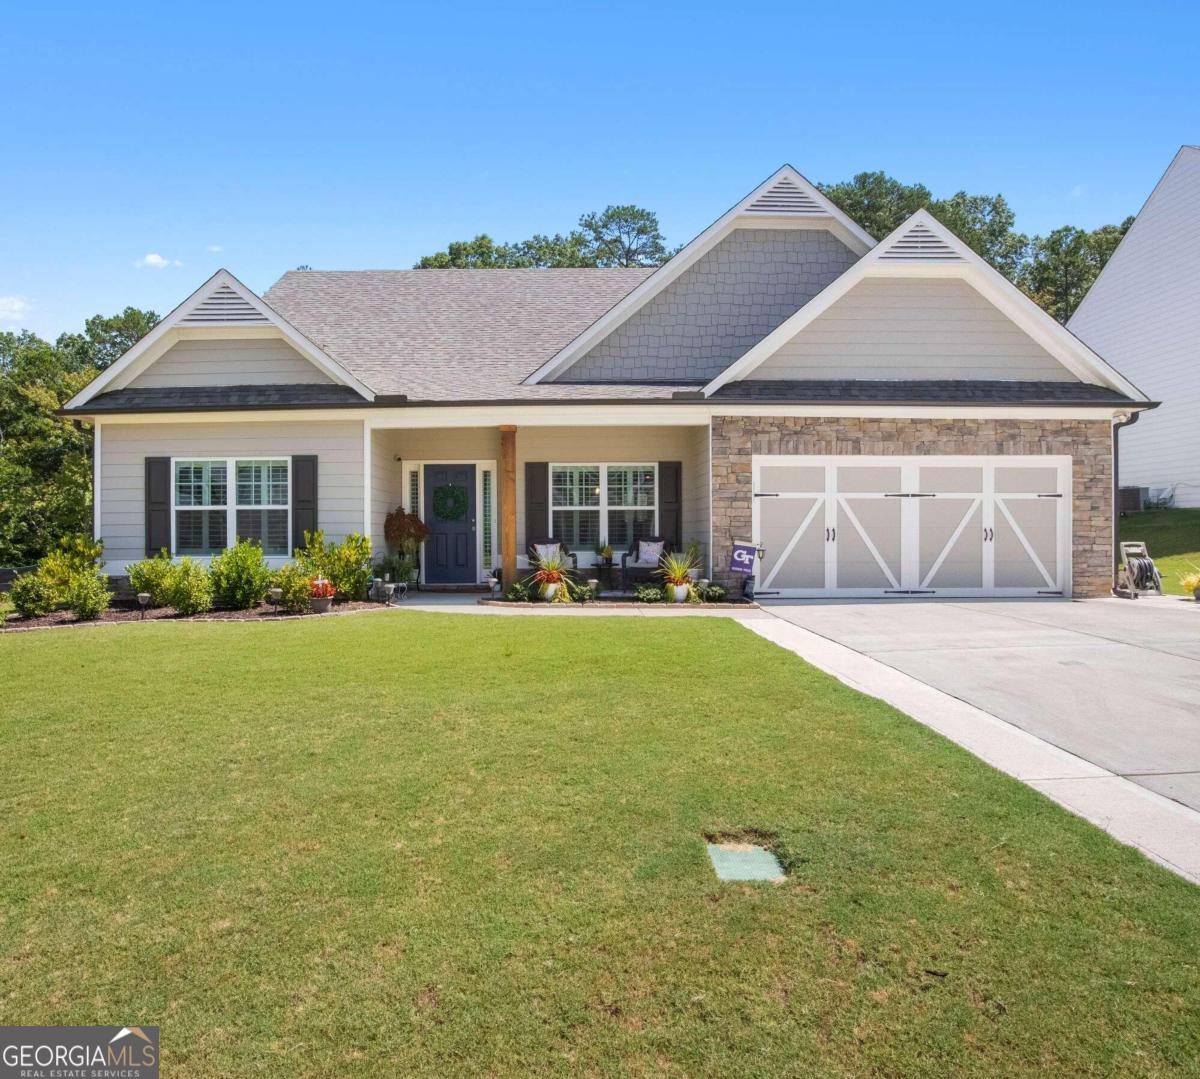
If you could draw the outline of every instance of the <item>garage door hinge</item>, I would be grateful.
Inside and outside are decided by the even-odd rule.
[[[916,595],[919,594],[935,594],[936,590],[930,589],[886,589],[884,593],[891,594]]]
[[[934,493],[886,493],[883,497],[900,498],[931,498],[938,496]]]
[[[1064,496],[1060,493],[1049,494],[1041,493],[1036,496],[1042,498],[1061,498]]]
[[[755,492],[752,496],[756,498],[763,497],[779,497],[778,493],[764,493]]]
[[[1057,591],[1041,590],[1036,593],[1038,595],[1046,595],[1061,596],[1064,594],[1061,590]]]

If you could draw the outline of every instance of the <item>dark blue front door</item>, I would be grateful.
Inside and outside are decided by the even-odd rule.
[[[474,465],[447,465],[427,464],[424,468],[424,520],[429,530],[425,545],[425,582],[430,583],[477,583],[476,548],[476,490]]]

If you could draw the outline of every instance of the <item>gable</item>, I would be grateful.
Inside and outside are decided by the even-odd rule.
[[[195,387],[262,385],[333,384],[331,379],[282,339],[252,338],[248,339],[185,339],[174,344],[148,367],[129,382],[128,388]]]
[[[695,380],[713,377],[782,323],[853,264],[859,257],[825,228],[737,228],[559,376],[562,381]]]
[[[755,370],[754,379],[874,379],[1079,381],[1072,373],[964,280],[948,277],[866,277],[766,359]]]

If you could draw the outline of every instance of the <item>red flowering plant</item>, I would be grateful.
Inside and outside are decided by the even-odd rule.
[[[311,597],[315,599],[333,598],[336,590],[332,582],[322,577],[318,576],[310,579],[309,585]]]

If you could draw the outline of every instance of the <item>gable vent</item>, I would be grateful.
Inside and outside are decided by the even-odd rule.
[[[776,214],[823,214],[828,213],[815,198],[789,177],[784,177],[747,207],[745,212]]]
[[[253,304],[244,298],[230,286],[226,284],[220,286],[199,302],[179,320],[183,324],[217,324],[226,323],[249,324],[267,324],[271,321]]]
[[[916,224],[896,240],[878,257],[882,260],[924,261],[933,262],[965,261],[961,255],[943,239],[923,224]]]

